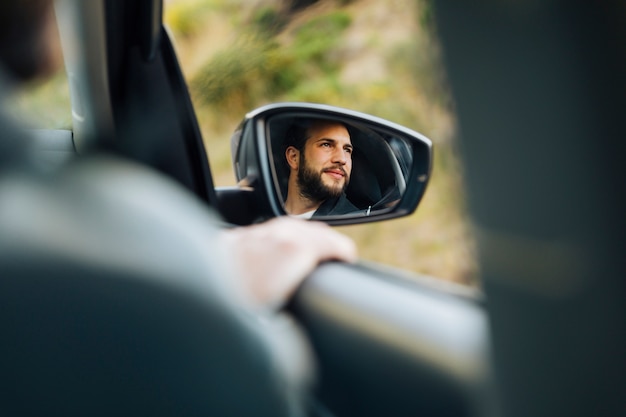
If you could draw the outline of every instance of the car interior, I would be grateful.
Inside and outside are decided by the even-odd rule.
[[[626,235],[623,184],[624,148],[622,115],[626,93],[626,16],[623,2],[465,2],[436,0],[434,16],[459,119],[471,214],[478,238],[482,288],[471,288],[365,261],[352,265],[326,262],[315,270],[285,308],[284,314],[296,321],[309,343],[315,371],[309,415],[323,417],[372,416],[614,416],[626,414],[626,328],[623,242]],[[4,338],[0,352],[0,415],[297,415],[292,401],[310,388],[292,381],[289,371],[276,380],[270,370],[275,361],[270,348],[253,337],[256,331],[280,336],[282,324],[253,327],[199,283],[195,271],[205,267],[188,261],[196,249],[173,234],[131,234],[142,220],[137,214],[128,219],[127,246],[145,251],[146,267],[138,271],[128,267],[118,242],[71,239],[65,242],[15,235],[15,247],[1,251],[0,320]],[[330,225],[386,220],[411,214],[418,207],[431,174],[431,142],[413,131],[343,109],[295,108],[292,103],[251,111],[233,137],[247,158],[237,180],[246,180],[238,187],[216,189],[195,113],[172,40],[162,22],[163,0],[55,0],[55,6],[72,100],[73,130],[39,130],[32,133],[42,162],[51,172],[69,161],[103,151],[148,166],[195,196],[200,204],[185,208],[191,217],[176,216],[176,207],[158,209],[199,241],[206,230],[191,230],[193,217],[205,208],[219,213],[229,228],[282,215],[283,175],[269,163],[278,158],[270,127],[272,121],[304,111],[354,122],[380,138],[355,151],[355,171],[364,165],[374,168],[374,177],[356,180],[350,192],[361,209],[386,203],[385,195],[399,192],[401,200],[371,216],[327,219]],[[96,236],[107,227],[114,207],[100,206],[82,224]],[[91,194],[78,179],[56,198],[83,195],[87,205]],[[136,186],[156,194],[173,192],[141,179]],[[59,212],[49,208],[57,227],[76,212]],[[379,184],[373,196],[359,191],[360,181]],[[171,251],[160,257],[158,242],[167,242]],[[164,277],[172,271],[181,279],[173,283]],[[374,152],[386,155],[374,162],[367,157]]]
[[[384,206],[395,200],[399,200],[406,187],[406,179],[394,154],[391,147],[380,134],[370,129],[348,125],[351,141],[354,147],[352,158],[353,174],[346,190],[347,197],[360,211]],[[271,160],[270,165],[274,167],[273,173],[283,201],[287,193],[287,182],[289,174],[284,155],[285,148],[284,139],[287,131],[296,118],[296,115],[275,117],[269,123],[269,139]],[[408,161],[402,161],[410,166],[410,145],[403,144],[408,148]],[[404,141],[397,139],[401,147]]]

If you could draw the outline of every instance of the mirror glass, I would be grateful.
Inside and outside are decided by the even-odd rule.
[[[406,185],[413,161],[412,147],[409,141],[397,133],[389,132],[366,122],[357,123],[335,117],[300,114],[280,114],[268,119],[266,134],[270,157],[270,163],[278,193],[286,213],[304,218],[317,218],[329,216],[367,216],[389,210],[398,204],[406,189]]]

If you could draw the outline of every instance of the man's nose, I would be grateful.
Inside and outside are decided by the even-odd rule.
[[[348,152],[346,150],[337,148],[333,154],[333,162],[335,163],[339,163],[343,165],[347,163],[349,156]]]

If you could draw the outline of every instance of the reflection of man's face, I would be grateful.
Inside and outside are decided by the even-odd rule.
[[[349,133],[343,125],[336,123],[319,123],[313,125],[308,131],[308,137],[303,150],[300,154],[300,160],[297,179],[301,194],[313,201],[321,202],[333,197],[337,197],[344,192],[349,182],[352,165],[352,146]]]

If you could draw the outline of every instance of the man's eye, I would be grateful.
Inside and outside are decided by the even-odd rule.
[[[346,148],[345,151],[350,154],[354,153],[353,152],[353,149],[351,148]]]
[[[330,143],[324,142],[326,143],[322,143],[321,146],[326,147],[330,147]]]

